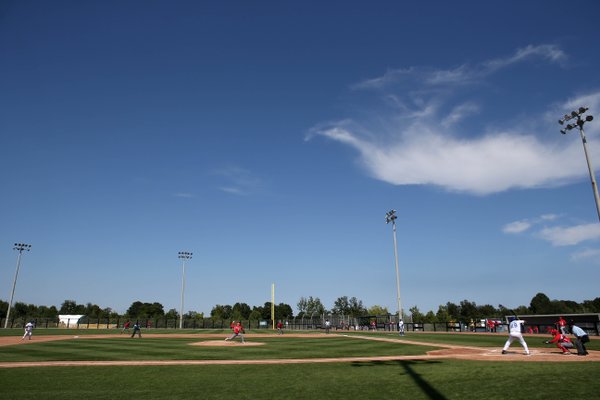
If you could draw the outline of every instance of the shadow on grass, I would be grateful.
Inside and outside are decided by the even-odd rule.
[[[353,367],[372,367],[397,364],[403,368],[408,376],[410,376],[417,385],[429,399],[438,400],[446,400],[447,398],[429,383],[418,373],[413,368],[414,365],[424,365],[439,364],[439,361],[411,360],[398,360],[400,361],[388,362],[384,361],[362,362],[357,362],[352,364]]]

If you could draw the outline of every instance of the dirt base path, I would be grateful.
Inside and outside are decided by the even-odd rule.
[[[412,341],[399,338],[390,338],[371,336],[364,336],[329,334],[285,334],[284,337],[307,337],[332,338],[342,336],[358,340],[371,340],[441,348],[428,352],[424,355],[326,358],[292,359],[234,360],[184,360],[96,361],[51,361],[29,362],[0,362],[0,368],[68,366],[129,366],[208,365],[226,365],[291,364],[386,361],[449,359],[524,362],[596,362],[600,361],[600,351],[590,351],[588,356],[577,356],[575,352],[570,355],[564,355],[556,348],[532,349],[529,356],[525,355],[519,345],[512,346],[507,355],[501,354],[501,348],[462,346]],[[255,339],[275,336],[271,334],[248,334],[244,344],[238,341],[223,341],[225,335],[219,334],[146,334],[142,337],[157,338],[165,337],[174,338],[221,339],[219,340],[204,340],[190,345],[217,346],[258,346],[266,344]],[[86,340],[104,338],[118,338],[128,339],[128,335],[85,335],[77,336],[67,335],[45,336],[35,336],[32,341],[24,340],[19,337],[0,337],[0,346],[11,345],[26,345],[31,342],[43,342],[72,339]],[[136,337],[130,340],[141,340]]]

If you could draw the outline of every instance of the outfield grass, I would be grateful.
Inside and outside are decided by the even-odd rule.
[[[0,370],[0,397],[5,400],[44,399],[80,400],[85,399],[228,399],[286,398],[293,399],[343,398],[380,399],[500,399],[504,398],[525,399],[560,398],[579,399],[594,398],[600,389],[597,377],[600,373],[600,363],[570,363],[564,366],[550,363],[500,363],[441,360],[437,361],[414,361],[278,365],[151,366],[137,367],[76,367],[20,368]]]
[[[140,339],[127,337],[91,339],[80,338],[38,343],[33,340],[22,345],[8,346],[0,346],[0,360],[9,362],[22,361],[131,360],[191,360],[244,359],[318,358],[361,357],[395,355],[419,355],[435,348],[426,346],[403,346],[393,343],[370,341],[332,335],[326,338],[316,338],[312,336],[288,338],[284,336],[261,337],[247,340],[265,344],[261,346],[236,346],[218,347],[196,346],[191,344],[214,339],[198,338],[153,338],[149,335]]]
[[[564,363],[468,361],[442,359],[422,361],[366,362],[276,365],[106,366],[86,367],[43,367],[0,369],[0,399],[21,399],[26,398],[49,399],[222,399],[230,397],[237,399],[277,398],[302,399],[328,398],[397,399],[444,399],[509,398],[522,399],[549,398],[592,399],[600,390],[600,362],[574,362]],[[333,335],[328,338],[275,336],[248,340],[264,342],[264,346],[237,346],[215,347],[192,346],[188,343],[207,339],[153,338],[149,335],[140,339],[134,338],[69,339],[65,341],[43,342],[0,347],[0,361],[73,360],[230,359],[298,358],[422,354],[431,348],[411,345],[363,340]],[[501,335],[409,334],[404,338],[411,340],[477,346],[500,347],[507,338]],[[538,341],[528,338],[532,346],[546,338],[541,334]],[[588,347],[593,350],[599,341],[593,340]],[[375,336],[398,337],[382,333]]]

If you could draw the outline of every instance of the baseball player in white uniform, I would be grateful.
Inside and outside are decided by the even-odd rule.
[[[34,326],[32,322],[33,321],[31,321],[27,323],[24,328],[25,330],[22,340],[24,340],[27,336],[29,340],[31,340],[32,332]]]
[[[504,346],[501,354],[506,354],[508,349],[514,340],[518,340],[524,349],[526,356],[530,354],[528,347],[522,335],[522,327],[525,322],[526,321],[515,318],[510,322],[509,327],[509,337]]]

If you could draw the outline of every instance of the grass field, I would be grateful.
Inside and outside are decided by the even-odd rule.
[[[304,364],[236,365],[118,366],[0,368],[0,399],[38,398],[43,399],[221,399],[229,397],[243,399],[286,397],[292,399],[336,398],[393,399],[403,398],[418,399],[513,398],[520,399],[549,398],[593,398],[600,390],[600,362],[505,362],[435,359]],[[48,342],[30,343],[0,347],[0,362],[66,360],[182,360],[318,358],[387,355],[421,355],[433,347],[372,341],[332,335],[326,338],[308,335],[303,337],[273,336],[251,339],[265,343],[261,346],[208,347],[188,345],[201,339],[171,337],[132,339],[126,337],[89,339],[82,338],[85,332],[76,332],[80,338]],[[408,340],[499,348],[507,338],[499,335],[410,334]],[[39,329],[34,335],[74,333]],[[600,341],[594,339],[587,348],[599,350]],[[531,347],[543,346],[541,336],[538,341],[528,340]],[[398,337],[381,333],[374,336]]]

